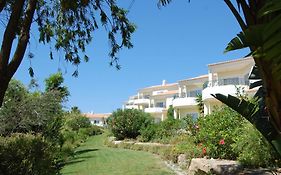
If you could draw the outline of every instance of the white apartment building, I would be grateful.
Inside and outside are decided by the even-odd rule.
[[[220,93],[225,95],[229,94],[235,96],[237,92],[237,88],[243,89],[247,94],[252,95],[257,91],[255,90],[249,90],[249,82],[248,77],[251,70],[255,63],[251,57],[221,62],[208,65],[208,74],[179,81],[176,83],[167,84],[165,80],[163,81],[162,85],[147,87],[139,90],[137,95],[131,96],[123,107],[127,109],[139,109],[151,114],[155,119],[156,122],[165,120],[167,116],[167,110],[171,104],[174,108],[174,118],[182,118],[189,114],[195,119],[199,116],[198,106],[196,100],[198,94],[202,95],[202,99],[204,104],[204,115],[210,114],[215,106],[219,106],[223,104],[216,99],[210,94]]]
[[[88,118],[90,121],[92,125],[96,125],[99,126],[104,127],[106,126],[106,122],[107,118],[112,114],[110,113],[102,113],[98,114],[92,113],[85,113],[84,116]]]
[[[249,82],[248,77],[251,70],[255,63],[252,57],[242,58],[243,59],[232,60],[208,65],[208,82],[202,92],[202,99],[204,103],[204,115],[210,114],[214,108],[214,106],[218,106],[221,105],[221,102],[214,98],[211,94],[219,93],[225,95],[229,94],[235,96],[237,92],[237,88],[244,88],[245,92],[251,95],[254,93],[249,90]]]
[[[204,75],[200,76],[183,80],[178,81],[178,87],[179,95],[173,101],[174,113],[174,117],[179,119],[186,116],[187,114],[191,115],[194,119],[198,117],[199,115],[198,108],[196,100],[197,99],[197,95],[202,95],[203,85],[204,83],[208,81],[208,75]]]
[[[138,109],[151,114],[154,118],[156,123],[164,120],[167,116],[167,111],[173,100],[178,94],[178,85],[177,83],[173,83],[169,84],[164,80],[163,80],[162,84],[141,89],[138,91],[137,95],[131,96],[129,99],[123,107],[123,108],[130,109]]]

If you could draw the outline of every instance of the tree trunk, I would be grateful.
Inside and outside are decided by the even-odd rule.
[[[279,133],[281,136],[281,80],[276,77],[273,73],[272,70],[274,70],[276,65],[275,65],[271,62],[266,61],[266,59],[262,58],[256,58],[255,61],[261,74],[266,94],[265,100],[267,108],[266,110],[268,111],[271,118],[270,118],[276,129]]]
[[[7,78],[7,76],[5,76],[2,74],[0,74],[0,108],[3,104],[3,102],[6,90],[7,90],[9,83],[9,82],[11,78]]]
[[[30,35],[30,28],[32,23],[38,0],[29,0],[24,14],[22,16],[22,12],[24,12],[24,4],[26,0],[18,0],[12,8],[12,12],[7,26],[5,31],[0,52],[0,108],[3,102],[5,93],[8,87],[9,82],[14,75],[21,63],[24,56],[29,39]],[[21,24],[20,33],[18,37],[18,42],[14,53],[11,58],[11,51],[16,34],[16,30],[19,26],[21,17],[23,17]],[[0,5],[0,11],[2,6],[3,1]]]

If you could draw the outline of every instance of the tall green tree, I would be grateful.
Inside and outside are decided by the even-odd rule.
[[[224,2],[235,17],[242,31],[229,43],[225,50],[226,52],[247,47],[251,51],[248,55],[252,55],[256,65],[257,72],[253,73],[252,76],[258,75],[261,79],[261,81],[257,81],[253,86],[264,85],[257,93],[266,95],[259,95],[259,97],[264,98],[265,104],[261,110],[262,113],[267,114],[264,116],[269,116],[270,123],[269,128],[273,125],[270,133],[275,133],[280,136],[274,138],[274,145],[281,155],[281,81],[281,0],[222,0]],[[159,5],[168,5],[172,0],[158,0]],[[232,98],[232,100],[242,104],[240,102]],[[257,77],[249,77],[252,79],[257,79]],[[244,109],[248,109],[248,113],[252,109],[246,108]],[[228,105],[232,105],[229,102]],[[237,106],[233,104],[232,106]]]
[[[45,80],[45,91],[48,92],[53,91],[57,91],[62,99],[62,100],[66,100],[67,98],[70,94],[67,87],[62,85],[64,81],[64,80],[63,76],[61,72],[59,72],[51,75],[46,79]]]
[[[123,47],[132,48],[131,38],[131,34],[135,31],[135,27],[128,19],[126,15],[127,11],[121,8],[116,4],[116,0],[29,0],[0,0],[0,17],[5,26],[0,51],[0,106],[2,105],[5,92],[11,79],[20,65],[22,61],[29,43],[30,33],[32,25],[37,29],[39,43],[47,44],[52,42],[55,50],[59,50],[63,51],[65,60],[76,66],[78,66],[83,59],[86,63],[89,59],[85,52],[86,45],[90,43],[94,37],[93,32],[101,26],[105,27],[108,33],[108,37],[111,49],[109,54],[110,58],[110,64],[116,66],[119,70],[120,66],[116,54]],[[53,51],[51,48],[50,53],[50,58],[53,59]],[[30,67],[29,71],[32,77],[34,71]],[[78,76],[77,70],[72,75]],[[33,58],[33,54],[29,53],[28,56]],[[13,45],[15,49],[12,50]]]

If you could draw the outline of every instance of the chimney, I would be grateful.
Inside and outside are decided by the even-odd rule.
[[[167,82],[165,81],[167,80],[163,80],[162,82],[162,86],[165,86]]]

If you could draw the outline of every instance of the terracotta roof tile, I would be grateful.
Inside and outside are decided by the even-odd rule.
[[[84,115],[88,118],[107,118],[112,114],[110,113],[106,113],[100,114],[102,113],[98,114],[86,113]]]

